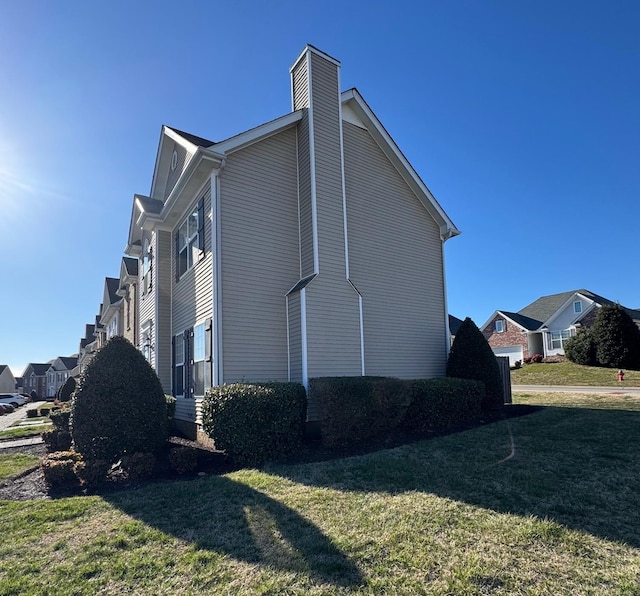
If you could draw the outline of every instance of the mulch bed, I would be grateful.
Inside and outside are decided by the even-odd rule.
[[[209,474],[222,474],[237,469],[223,453],[181,437],[171,437],[168,443],[166,452],[159,457],[154,476],[143,480],[130,481],[121,477],[115,477],[100,487],[98,494],[123,490],[156,482],[164,482],[193,479]],[[286,464],[296,464],[321,461],[369,453],[383,449],[388,449],[417,441],[462,431],[498,421],[530,414],[540,409],[540,406],[508,405],[500,412],[484,414],[482,420],[475,424],[450,428],[445,431],[422,433],[414,433],[398,432],[383,440],[338,450],[325,448],[319,441],[308,442],[299,454],[282,462]],[[0,482],[0,500],[9,500],[20,501],[50,499],[87,493],[78,490],[73,492],[58,492],[50,490],[47,486],[40,468],[36,467],[16,477]],[[198,467],[193,473],[182,475],[176,473],[168,466],[168,452],[170,447],[183,446],[198,449]],[[0,449],[0,453],[18,453],[42,456],[47,453],[43,444],[19,447],[11,447]]]

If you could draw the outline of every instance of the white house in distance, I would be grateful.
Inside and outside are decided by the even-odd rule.
[[[0,393],[12,393],[16,391],[16,379],[8,365],[0,365]]]
[[[308,45],[290,68],[292,109],[281,117],[217,143],[163,125],[149,195],[134,195],[126,254],[139,258],[139,346],[159,375],[165,391],[177,397],[176,420],[185,432],[195,435],[201,421],[199,404],[208,386],[241,381],[297,381],[306,385],[312,377],[378,375],[412,378],[444,376],[449,343],[443,252],[445,240],[460,233],[357,90],[340,91],[340,62]],[[309,403],[308,420],[316,420],[317,406]]]

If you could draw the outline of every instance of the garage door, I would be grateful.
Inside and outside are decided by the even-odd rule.
[[[522,361],[523,357],[523,350],[522,346],[509,346],[505,347],[493,348],[493,351],[496,356],[508,357],[509,359],[510,366],[514,366],[515,362],[518,360]]]

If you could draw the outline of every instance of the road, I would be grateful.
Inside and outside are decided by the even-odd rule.
[[[626,387],[621,384],[620,386],[606,387],[578,386],[561,386],[539,385],[512,385],[512,392],[557,392],[584,393],[614,395],[628,395],[640,397],[640,387]]]

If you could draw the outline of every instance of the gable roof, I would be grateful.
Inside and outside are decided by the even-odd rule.
[[[202,147],[210,147],[216,143],[214,142],[195,135],[180,130],[173,127],[166,126],[166,128],[178,134],[188,141],[194,145]]]
[[[511,320],[525,329],[531,331],[538,329],[543,323],[542,321],[517,313],[510,312],[504,311],[498,311]]]
[[[7,367],[8,369],[8,365],[0,365],[0,374],[2,374]]]
[[[578,294],[593,301],[599,305],[615,306],[617,303],[597,294],[585,289],[579,289],[541,297],[516,313],[517,314],[528,318],[540,322],[540,326],[562,307],[573,295]],[[633,309],[622,307],[634,320],[640,320],[640,311]]]
[[[123,262],[125,272],[129,275],[135,277],[138,275],[138,259],[124,256],[122,260]]]
[[[36,376],[42,376],[46,374],[46,372],[50,366],[50,363],[28,363],[25,373],[30,366]]]

